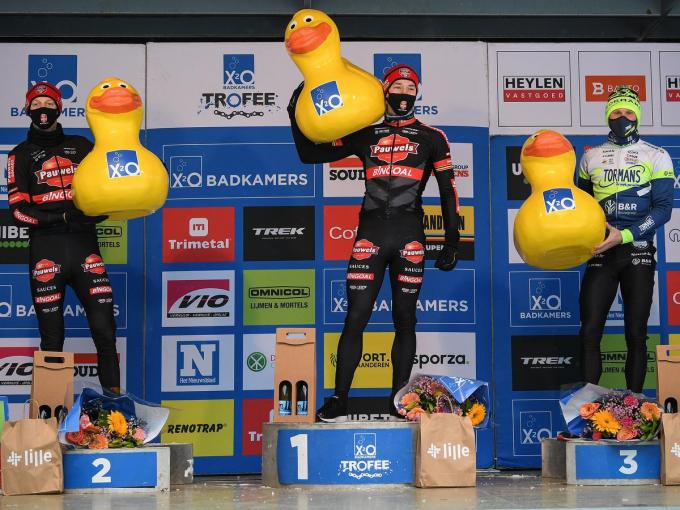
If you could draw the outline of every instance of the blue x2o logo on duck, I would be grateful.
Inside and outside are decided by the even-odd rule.
[[[321,116],[343,106],[343,101],[336,82],[335,81],[331,81],[314,88],[311,92],[311,97],[318,115]]]
[[[543,192],[545,207],[548,214],[565,210],[572,210],[576,209],[575,201],[574,200],[572,190],[568,188],[555,188]]]
[[[141,170],[139,166],[136,150],[118,150],[116,151],[110,151],[106,153],[108,172],[110,179],[137,176],[141,175]]]

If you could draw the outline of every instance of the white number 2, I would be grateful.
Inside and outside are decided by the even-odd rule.
[[[290,438],[291,447],[296,448],[297,450],[297,476],[298,480],[308,480],[308,434],[298,434]]]
[[[625,475],[631,475],[636,473],[638,469],[638,463],[633,459],[637,456],[638,452],[637,450],[622,450],[619,452],[620,456],[624,457],[623,464],[624,465],[619,468],[619,472]]]
[[[111,483],[111,476],[106,476],[109,472],[111,467],[111,463],[108,459],[104,458],[97,458],[91,463],[95,467],[101,467],[100,471],[95,474],[92,478],[92,483]]]

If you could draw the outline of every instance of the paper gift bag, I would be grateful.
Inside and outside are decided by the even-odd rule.
[[[74,357],[73,353],[63,352],[35,351],[34,358],[31,392],[31,397],[29,417],[46,419],[54,417],[60,422],[64,419],[73,404]]]
[[[449,413],[428,414],[422,413],[421,417],[416,464],[416,487],[468,487],[476,485],[476,451],[474,430],[471,422],[468,418]]]
[[[673,414],[663,413],[662,418],[661,449],[661,482],[665,485],[680,485],[680,414]]]
[[[63,492],[63,475],[62,452],[57,437],[57,420],[52,418],[47,420],[37,419],[27,419],[6,423],[3,434],[1,444],[2,488],[5,495],[35,494]]]

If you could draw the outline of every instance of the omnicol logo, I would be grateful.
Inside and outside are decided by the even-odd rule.
[[[164,327],[208,326],[234,326],[234,305],[233,301],[234,271],[188,271],[186,272],[164,272],[162,276],[163,280],[163,318],[162,323]]]
[[[618,86],[626,85],[630,87],[638,94],[640,101],[646,101],[646,77],[643,75],[621,75],[617,76],[591,75],[586,75],[585,80],[586,102],[606,102],[610,94],[615,91]]]
[[[503,98],[504,102],[564,102],[566,99],[566,77],[561,75],[555,76],[503,76]]]
[[[248,325],[295,324],[310,324],[314,322],[314,270],[302,269],[298,270],[279,270],[257,271],[247,270],[243,272],[244,283],[243,287],[244,297],[244,324]]]
[[[211,208],[163,208],[163,262],[221,262],[234,260],[234,207],[215,207]]]

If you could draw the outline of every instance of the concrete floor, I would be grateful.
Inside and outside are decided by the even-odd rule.
[[[484,509],[623,508],[680,508],[680,487],[647,486],[627,487],[582,487],[568,486],[556,481],[542,480],[538,472],[510,473],[485,473],[478,474],[478,487],[466,489],[418,489],[410,487],[386,488],[341,488],[271,489],[262,486],[259,477],[197,477],[194,485],[173,488],[169,493],[147,494],[60,495],[0,497],[0,509],[34,510],[116,510],[175,509],[179,510],[282,509],[375,510],[422,509],[432,510],[447,509]]]

